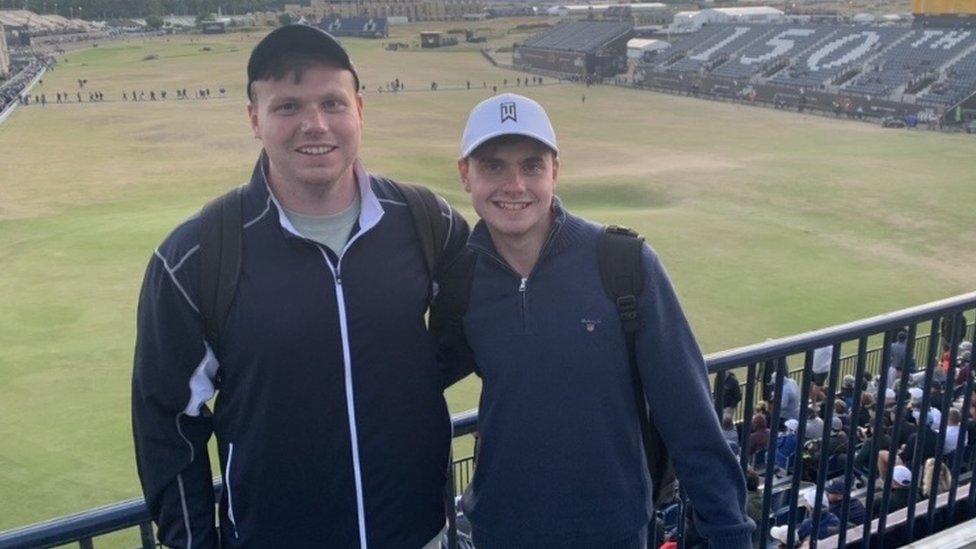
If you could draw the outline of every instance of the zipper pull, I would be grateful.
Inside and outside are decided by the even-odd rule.
[[[526,291],[526,287],[527,279],[525,278],[521,278],[520,285],[518,289],[519,293],[523,293]]]
[[[341,274],[337,267],[334,273],[335,277],[336,284],[341,286],[342,283]]]

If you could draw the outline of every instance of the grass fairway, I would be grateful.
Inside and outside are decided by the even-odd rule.
[[[246,180],[259,149],[244,118],[244,65],[257,35],[236,34],[219,37],[179,37],[109,44],[69,55],[34,93],[46,93],[49,105],[20,109],[0,129],[0,434],[0,530],[138,495],[130,433],[129,392],[136,297],[146,261],[169,230],[218,193]],[[704,349],[709,352],[843,322],[974,289],[971,257],[976,238],[976,141],[971,136],[884,130],[870,125],[608,87],[585,88],[546,80],[548,85],[519,90],[547,105],[560,138],[562,166],[558,192],[571,210],[598,220],[629,225],[645,234],[665,260]],[[371,170],[434,187],[470,217],[471,209],[457,180],[455,162],[461,127],[470,108],[508,78],[510,90],[519,74],[494,68],[473,48],[461,46],[443,51],[383,51],[381,42],[347,40],[367,90],[363,160]],[[75,93],[79,77],[109,100],[100,104],[52,105],[56,91]],[[469,380],[449,392],[452,411],[477,405],[477,383]],[[121,90],[170,90],[167,102],[121,102]],[[174,101],[176,88],[211,88],[214,100]],[[486,30],[494,46],[510,45],[516,38],[495,21]],[[376,93],[376,87],[399,76],[407,85],[405,94]],[[398,28],[392,40],[415,42],[419,27]],[[228,88],[228,98],[215,98],[219,87]],[[437,80],[440,92],[424,91]]]

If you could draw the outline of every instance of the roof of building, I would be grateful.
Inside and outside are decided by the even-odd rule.
[[[540,48],[585,52],[590,53],[594,52],[608,42],[624,35],[631,31],[633,25],[629,23],[598,21],[580,21],[560,25],[529,38],[523,43],[524,46]]]
[[[784,15],[783,11],[776,8],[765,6],[755,6],[753,7],[741,7],[719,8],[712,8],[708,11],[712,11],[725,14],[731,16],[766,15]]]

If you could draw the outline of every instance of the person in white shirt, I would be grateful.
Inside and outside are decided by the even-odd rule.
[[[813,354],[813,361],[812,365],[813,379],[814,383],[821,387],[823,387],[831,369],[831,365],[833,346],[829,345],[815,350]]]
[[[948,422],[945,435],[945,439],[943,449],[943,455],[948,455],[956,450],[960,443],[960,432],[961,414],[959,409],[955,408],[951,408],[949,412]]]

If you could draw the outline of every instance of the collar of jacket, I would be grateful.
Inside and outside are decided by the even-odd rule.
[[[272,191],[267,177],[268,159],[266,152],[262,151],[254,167],[250,181],[245,189],[245,201],[254,203],[261,208],[268,207],[273,204],[277,212],[277,216],[280,227],[286,233],[299,238],[304,238],[295,228],[285,214],[283,209]],[[366,232],[379,223],[384,214],[384,210],[372,187],[372,179],[358,158],[354,163],[353,168],[361,199],[360,212],[357,225],[360,233]]]
[[[563,207],[560,199],[554,195],[552,207],[555,217],[547,239],[540,253],[539,262],[549,256],[557,254],[573,245],[583,233],[583,220],[566,211]],[[473,229],[469,238],[468,246],[477,251],[488,254],[507,265],[507,263],[498,251],[493,242],[487,226],[483,220],[479,220]]]

